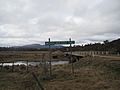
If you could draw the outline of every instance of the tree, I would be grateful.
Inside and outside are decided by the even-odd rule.
[[[108,44],[109,42],[109,40],[105,40],[104,42],[103,40],[104,44]]]

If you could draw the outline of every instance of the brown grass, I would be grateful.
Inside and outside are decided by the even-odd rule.
[[[75,63],[74,64],[75,73],[73,75],[71,72],[71,65],[60,65],[54,66],[52,67],[53,71],[52,75],[53,79],[49,80],[47,80],[43,79],[44,76],[43,71],[40,67],[32,69],[31,71],[34,71],[37,76],[45,89],[46,90],[119,90],[120,86],[120,70],[119,65],[120,67],[120,62],[100,57],[86,57]],[[38,87],[34,79],[30,73],[24,72],[0,72],[0,88],[4,88],[6,88],[2,90],[38,90]],[[13,89],[8,89],[8,88],[12,88]],[[3,89],[0,89],[1,90]]]
[[[118,63],[109,61],[109,60],[102,58],[98,58],[98,57],[93,58],[87,57],[74,64],[75,70],[75,72],[73,76],[70,72],[70,65],[62,67],[64,68],[60,70],[57,69],[54,71],[56,75],[56,78],[51,81],[47,82],[47,84],[45,86],[46,90],[119,90],[120,86],[119,87],[120,81],[120,69],[118,65],[120,62]]]

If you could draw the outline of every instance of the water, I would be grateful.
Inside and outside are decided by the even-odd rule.
[[[65,64],[68,64],[70,62],[68,61],[56,61],[55,63],[55,61],[50,64],[55,65]]]
[[[67,64],[70,62],[68,61],[52,61],[51,64],[54,65]],[[36,66],[44,63],[42,62],[28,62],[28,65]],[[15,61],[14,65],[27,65],[27,62],[23,61],[17,61],[16,63]],[[13,64],[13,63],[4,63],[3,66],[12,66]],[[49,62],[45,62],[48,64],[49,64]],[[0,65],[2,65],[1,62]]]

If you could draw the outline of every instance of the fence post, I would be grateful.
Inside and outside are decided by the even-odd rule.
[[[49,57],[50,61],[49,59],[50,69],[50,78],[52,75],[52,71],[51,58],[51,48],[50,41],[50,37],[49,39]]]
[[[28,59],[26,62],[27,63],[26,66],[27,64],[26,68],[27,72],[28,72]]]
[[[3,68],[3,62],[1,62],[1,72]]]
[[[72,64],[71,65],[72,74],[74,74],[74,69],[72,56],[72,47],[71,42],[71,38],[69,39],[70,43],[70,60]]]
[[[40,90],[44,90],[43,86],[41,84],[38,79],[36,75],[32,72],[32,74],[38,85]]]
[[[12,68],[12,72],[14,72],[14,62],[13,60]]]

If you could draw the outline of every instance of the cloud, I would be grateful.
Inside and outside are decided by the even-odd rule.
[[[16,45],[21,45],[29,43],[39,43],[39,42],[47,40],[49,37],[53,40],[68,40],[70,37],[75,40],[79,43],[95,42],[96,41],[101,42],[101,41],[106,39],[110,40],[114,39],[119,38],[120,34],[120,5],[120,0],[51,0],[16,0],[0,0],[0,39],[1,45],[13,45],[10,43],[14,43]]]

